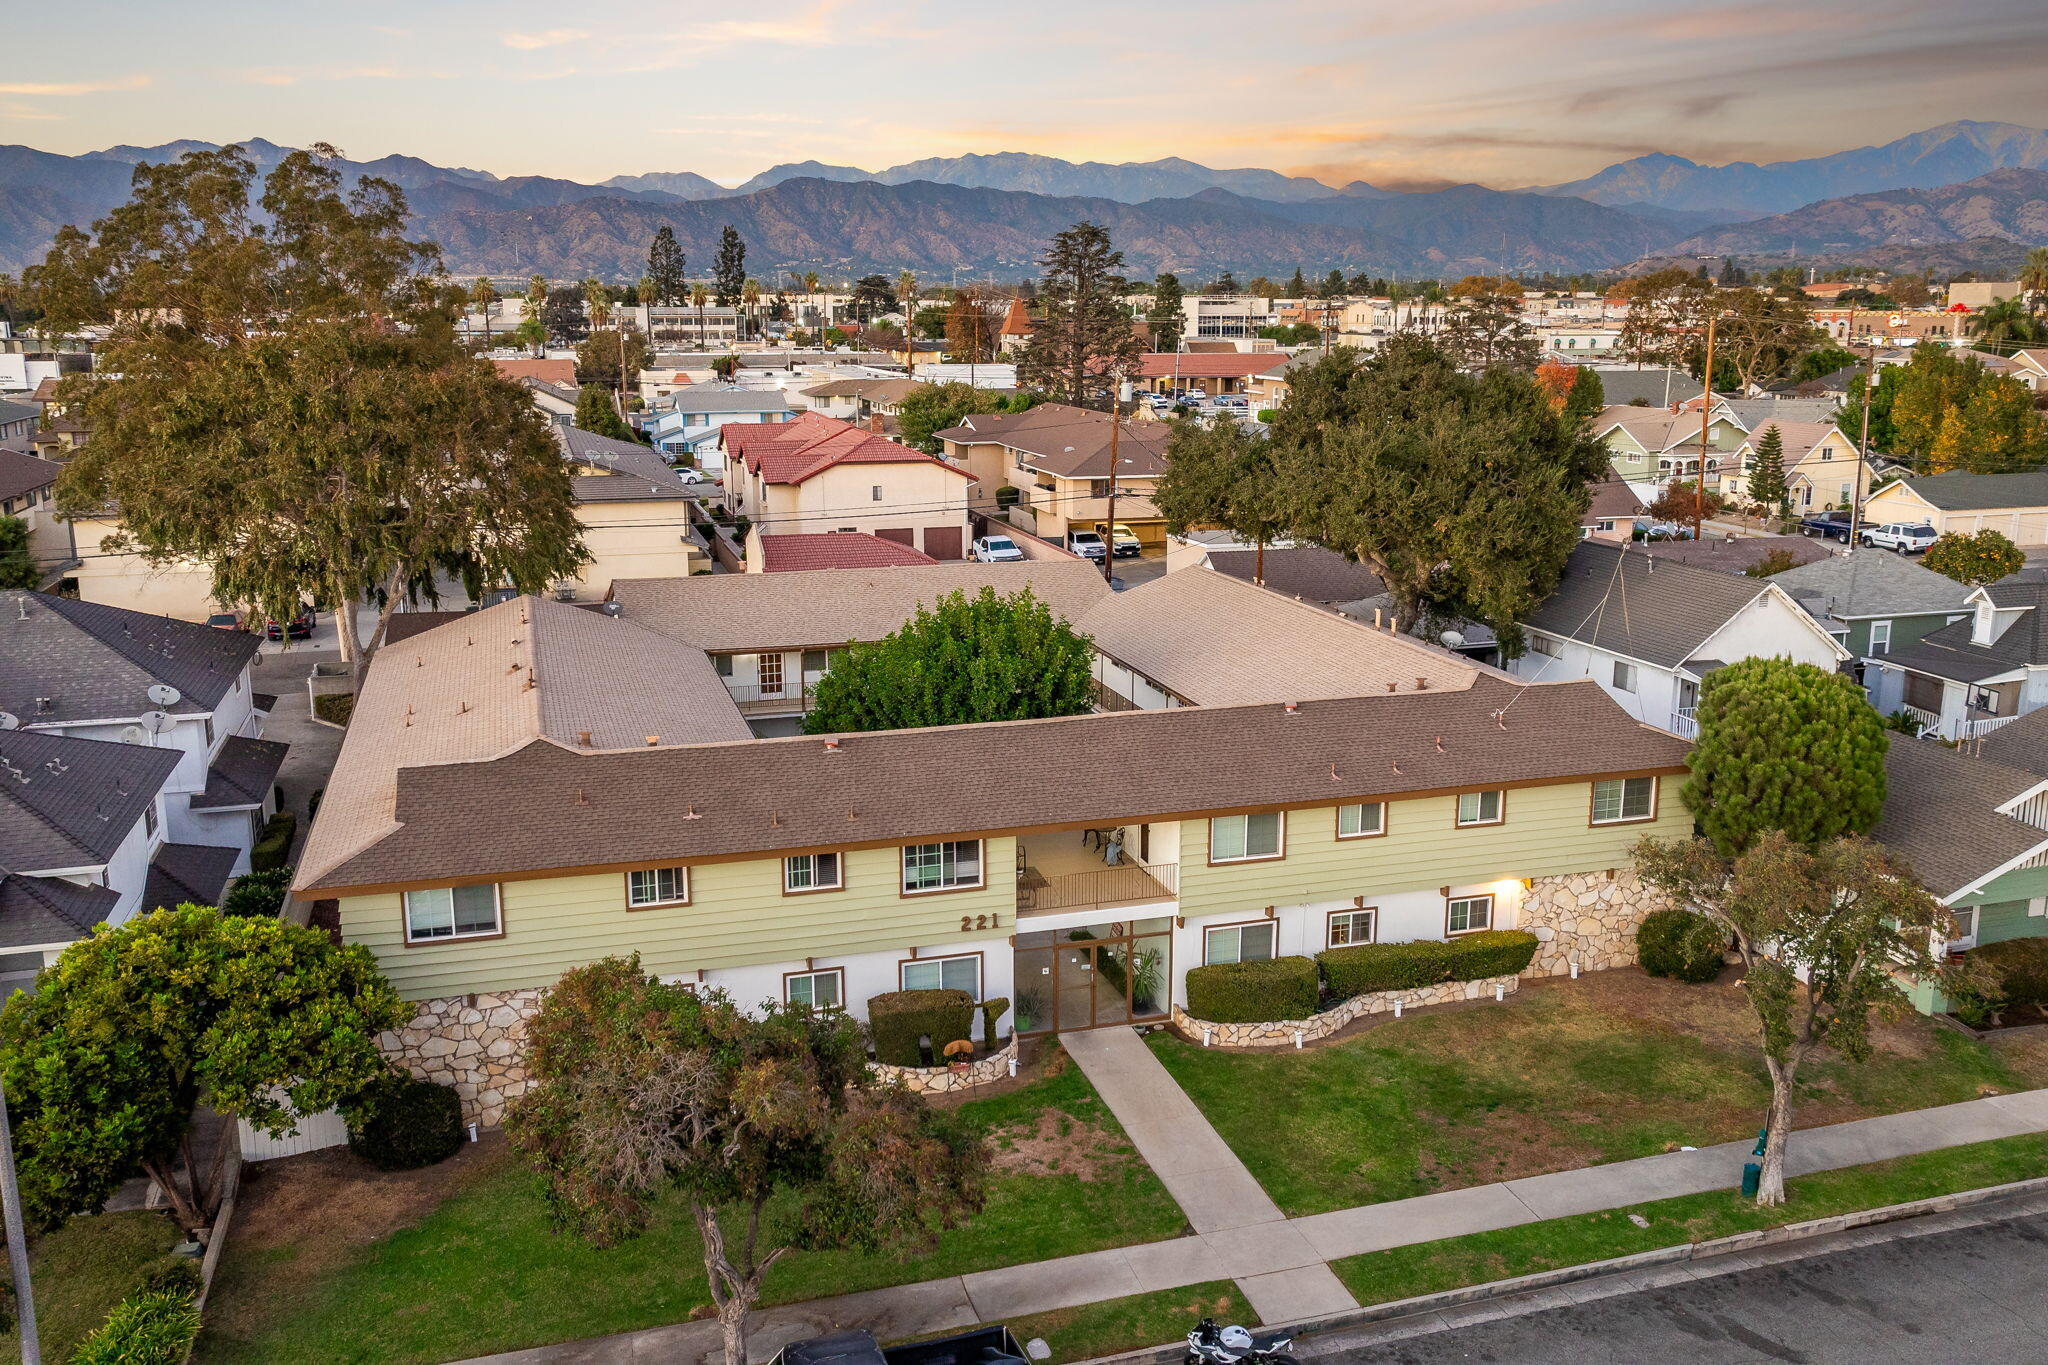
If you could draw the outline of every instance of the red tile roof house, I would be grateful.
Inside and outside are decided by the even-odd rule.
[[[501,377],[512,380],[531,378],[572,390],[578,389],[574,359],[564,358],[532,358],[494,359],[492,363]]]
[[[1137,373],[1138,386],[1153,392],[1170,392],[1175,389],[1199,386],[1211,395],[1246,392],[1249,379],[1272,368],[1285,358],[1272,352],[1186,353],[1153,353],[1142,355]]]
[[[766,536],[861,532],[916,550],[934,560],[962,560],[968,544],[970,474],[959,466],[833,419],[806,412],[787,424],[728,424],[720,430],[726,455],[725,506],[735,517],[744,516]]]
[[[750,530],[747,545],[747,572],[752,573],[773,573],[841,569],[866,569],[937,564],[938,560],[898,542],[862,532],[828,532],[763,535],[757,527]]]

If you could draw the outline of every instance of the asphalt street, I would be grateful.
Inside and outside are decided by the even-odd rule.
[[[1446,1365],[1450,1362],[1569,1362],[1573,1365],[1648,1365],[1656,1361],[1708,1365],[1782,1361],[1796,1365],[1930,1365],[1962,1361],[1975,1365],[2040,1365],[2048,1355],[2048,1214],[2034,1213],[1961,1230],[1909,1238],[1496,1320],[1348,1351],[1315,1354],[1316,1365]]]

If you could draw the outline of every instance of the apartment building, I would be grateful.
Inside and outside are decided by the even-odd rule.
[[[1015,526],[1055,542],[1074,528],[1107,531],[1114,478],[1115,522],[1128,526],[1146,547],[1164,546],[1166,520],[1149,498],[1166,464],[1167,435],[1160,423],[1121,419],[1112,464],[1110,416],[1064,404],[1044,404],[1019,414],[975,414],[938,433],[948,460],[974,476],[973,511],[1005,518]],[[1192,360],[1238,357],[1187,357]]]
[[[847,531],[865,532],[905,545],[938,560],[959,560],[967,549],[971,475],[966,469],[847,423],[807,412],[786,423],[763,425],[729,423],[719,430],[729,464],[725,479],[725,505],[731,516],[745,517],[764,534],[819,534]]]

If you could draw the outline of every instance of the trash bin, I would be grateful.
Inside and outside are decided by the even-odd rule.
[[[1744,1164],[1741,1188],[1742,1196],[1754,1198],[1760,1190],[1761,1164],[1757,1162],[1749,1162]]]

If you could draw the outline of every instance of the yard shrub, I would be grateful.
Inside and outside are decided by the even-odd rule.
[[[1713,981],[1720,972],[1728,934],[1707,917],[1677,908],[1655,910],[1645,917],[1637,929],[1638,962],[1648,974],[1696,984]]]
[[[984,1039],[985,1045],[993,1049],[998,1039],[997,1029],[1002,1016],[1009,1010],[1011,1002],[1007,997],[996,997],[982,1002],[979,1008],[983,1018]]]
[[[1449,941],[1419,940],[1405,943],[1357,945],[1326,950],[1317,957],[1330,996],[1344,1000],[1367,992],[1415,989],[1447,981],[1473,980],[1520,973],[1532,959],[1538,943],[1534,935],[1521,931],[1493,930],[1466,935]]]
[[[200,1318],[191,1293],[137,1292],[118,1304],[103,1325],[85,1338],[71,1358],[71,1365],[179,1365],[200,1330]]]
[[[287,899],[293,873],[288,869],[280,867],[262,871],[253,871],[238,877],[219,907],[223,915],[275,918]]]
[[[1538,945],[1537,937],[1525,931],[1489,930],[1463,936],[1450,942],[1454,960],[1451,980],[1474,980],[1519,973],[1529,965]]]
[[[393,1071],[376,1083],[343,1112],[348,1121],[348,1145],[352,1151],[382,1171],[405,1170],[433,1165],[453,1155],[463,1145],[464,1134],[459,1097],[454,1089]]]
[[[261,835],[251,850],[251,869],[255,872],[273,871],[284,867],[296,828],[296,817],[291,811],[278,811],[265,825]]]
[[[1295,956],[1256,961],[1195,967],[1186,974],[1188,1013],[1198,1019],[1219,1023],[1269,1022],[1306,1018],[1316,1012],[1319,998],[1317,965],[1312,958]]]
[[[200,1261],[194,1257],[175,1255],[164,1255],[145,1267],[136,1293],[170,1293],[197,1297],[203,1282]]]
[[[1971,955],[1979,965],[1990,968],[1997,975],[1996,995],[2002,1007],[2048,1006],[2048,937],[2028,937],[1999,941],[1974,950]]]
[[[316,696],[313,700],[313,712],[318,718],[331,724],[345,726],[350,722],[355,701],[354,693],[333,693]]]
[[[934,989],[891,992],[872,997],[867,1002],[869,1025],[877,1061],[890,1065],[914,1067],[937,1063],[949,1042],[970,1039],[976,1004],[966,990]],[[929,1036],[933,1063],[925,1062],[920,1046],[920,1038]]]

